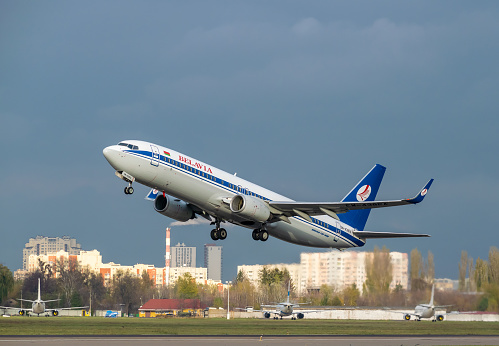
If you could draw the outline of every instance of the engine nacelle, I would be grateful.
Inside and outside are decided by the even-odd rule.
[[[184,222],[194,218],[194,212],[187,203],[181,200],[172,197],[167,195],[158,194],[154,202],[154,207],[156,211],[163,215],[178,221]]]
[[[249,220],[253,221],[262,222],[266,222],[270,217],[271,213],[269,209],[265,203],[259,199],[250,196],[242,195],[237,195],[233,197],[230,203],[230,207],[231,211],[238,214],[242,217]]]
[[[304,318],[304,314],[302,313],[298,313],[297,316],[298,319],[303,319]]]
[[[265,312],[264,315],[264,317],[268,319],[269,317],[270,319],[271,314],[269,312]]]
[[[411,315],[407,314],[405,314],[404,317],[405,320],[410,320],[411,319]]]
[[[52,313],[53,316],[55,317],[59,315],[59,314],[58,310],[53,310]]]
[[[444,316],[442,315],[438,315],[436,318],[437,321],[443,321],[444,320]]]

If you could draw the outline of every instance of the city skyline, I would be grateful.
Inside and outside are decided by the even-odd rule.
[[[301,276],[301,274],[297,275],[296,273],[303,264],[304,258],[315,258],[315,261],[327,263],[331,261],[331,258],[354,258],[357,264],[349,264],[348,267],[353,266],[363,266],[364,256],[366,252],[362,248],[350,251],[315,251],[317,252],[303,251],[300,254],[300,260],[295,263],[291,263],[283,264],[282,262],[278,263],[255,263],[251,264],[237,263],[227,269],[232,272],[230,277],[226,278],[223,277],[219,278],[208,277],[209,274],[205,274],[207,279],[224,282],[233,280],[237,277],[238,271],[242,268],[259,267],[257,268],[266,267],[272,268],[275,267],[282,269],[284,268],[288,269],[292,277],[296,277]],[[408,257],[408,253],[391,252],[392,258],[395,267],[399,261],[400,256],[406,260],[404,266],[406,267],[405,278],[399,277],[399,274],[394,275],[393,281],[405,282],[402,286],[407,289],[408,276],[407,270],[409,265]],[[361,276],[357,278],[357,274],[353,274],[347,280],[343,276],[349,274],[345,272],[341,274],[342,276],[341,281],[337,278],[331,279],[330,275],[332,275],[329,270],[326,276],[320,278],[320,282],[330,284],[333,282],[336,284],[341,283],[346,280],[348,286],[351,282],[349,281],[355,282],[359,287],[359,282],[363,280]],[[145,268],[150,267],[148,268],[160,269],[165,267],[160,265],[142,262],[140,260],[133,263],[115,263],[112,260],[107,264],[115,267],[114,271],[121,266],[124,267],[134,267],[139,265]],[[178,247],[180,249],[180,253],[185,256],[187,250],[191,253],[186,257],[189,258],[193,253],[196,258],[197,247],[188,246],[184,243],[179,243],[177,245],[166,249],[166,253],[170,250],[175,253],[174,247]],[[212,243],[210,244],[204,244],[205,257],[202,265],[188,266],[182,265],[178,266],[174,266],[174,261],[172,261],[171,268],[183,268],[187,267],[192,268],[208,268],[206,263],[207,247],[214,248],[222,247]],[[102,262],[102,254],[96,249],[88,250],[81,248],[80,251],[87,253],[99,252],[100,261]],[[167,240],[170,240],[171,235],[176,233],[171,228],[167,228]],[[170,274],[176,278],[186,271],[179,272],[178,270],[173,272]],[[52,257],[52,262],[55,262],[55,257],[56,252],[52,252],[43,254]],[[39,235],[35,239],[60,238]],[[220,269],[223,269],[223,260],[220,249]],[[32,263],[28,271],[33,271],[38,265]],[[252,275],[248,278],[253,282],[258,279]],[[401,268],[395,268],[396,273],[400,273]],[[77,239],[71,238],[72,242],[76,243]],[[435,277],[435,279],[443,280],[448,278],[439,278]],[[359,263],[356,256],[361,256]],[[31,241],[25,244],[30,245]],[[321,264],[322,269],[326,268]],[[318,287],[321,284],[314,284]],[[319,280],[319,278],[315,278],[314,280]],[[304,282],[299,284],[303,286]],[[35,238],[30,238],[31,240]]]

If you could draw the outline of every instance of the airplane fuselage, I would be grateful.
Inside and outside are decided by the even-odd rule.
[[[277,304],[276,310],[279,311],[281,316],[287,316],[292,315],[293,311],[293,306],[291,305],[283,304],[279,304],[278,306]]]
[[[417,305],[419,306],[416,306],[414,314],[420,318],[429,318],[433,317],[435,312],[433,308],[427,306],[421,305]]]
[[[254,229],[262,226],[256,222],[246,219],[231,211],[227,201],[237,195],[243,195],[255,197],[263,201],[293,201],[290,199],[200,161],[170,149],[151,143],[139,141],[126,141],[137,149],[118,145],[111,146],[104,149],[105,157],[117,172],[125,172],[133,176],[138,183],[160,191],[198,207],[210,214],[224,220],[247,228]],[[273,222],[266,225],[266,229],[271,236],[292,243],[306,246],[324,248],[340,248],[360,247],[364,245],[365,241],[353,235],[354,228],[331,217],[323,215],[313,217],[309,220],[296,216],[288,218],[290,223],[282,221]]]
[[[45,312],[45,303],[42,301],[34,301],[32,304],[32,312],[35,314],[41,314]]]

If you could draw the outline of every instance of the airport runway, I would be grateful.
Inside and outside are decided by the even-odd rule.
[[[94,336],[90,337],[80,336],[63,336],[59,337],[31,336],[0,336],[0,342],[1,346],[32,344],[39,346],[54,346],[70,344],[76,346],[123,346],[141,345],[150,346],[171,345],[175,346],[198,345],[220,346],[225,345],[284,345],[288,346],[295,345],[331,345],[335,346],[344,345],[367,346],[436,345],[499,345],[499,336],[261,336],[177,336],[122,336]]]

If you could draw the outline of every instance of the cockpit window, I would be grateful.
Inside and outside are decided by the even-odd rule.
[[[123,142],[122,142],[117,145],[122,146],[123,146],[127,147],[132,150],[137,150],[139,149],[137,145],[134,145]]]

